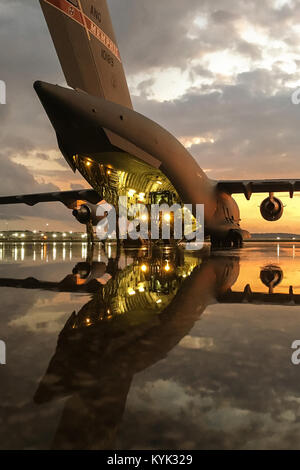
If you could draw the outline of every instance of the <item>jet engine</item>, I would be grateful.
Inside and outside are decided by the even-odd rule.
[[[283,273],[282,269],[278,266],[274,265],[268,265],[261,269],[260,276],[260,278],[264,285],[265,285],[270,288],[274,288],[275,287],[281,283],[283,278]]]
[[[260,209],[261,214],[264,219],[268,221],[276,221],[280,219],[283,213],[283,206],[284,208],[282,201],[270,194],[270,196],[264,200],[261,204]]]
[[[102,217],[98,217],[96,214],[98,206],[99,205],[95,205],[86,203],[86,204],[81,205],[78,209],[74,209],[73,211],[73,215],[79,223],[86,225],[91,223],[95,227],[99,221],[100,221]]]

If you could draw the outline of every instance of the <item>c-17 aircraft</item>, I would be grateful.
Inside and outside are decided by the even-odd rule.
[[[56,133],[59,148],[72,170],[79,171],[93,189],[85,190],[1,197],[0,204],[24,203],[31,206],[41,202],[59,201],[72,210],[76,219],[87,226],[89,235],[99,220],[96,216],[97,206],[103,200],[116,207],[119,196],[127,196],[128,206],[142,201],[145,205],[158,204],[163,200],[171,204],[193,204],[204,204],[205,212],[204,223],[206,236],[210,236],[212,245],[239,246],[251,235],[240,227],[240,211],[231,194],[243,193],[248,201],[253,193],[270,193],[260,206],[261,215],[265,220],[272,221],[279,220],[283,212],[283,204],[273,192],[289,192],[291,197],[300,189],[300,180],[213,180],[208,177],[185,147],[172,135],[156,123],[137,112],[133,108],[127,83],[106,0],[39,0],[69,88],[38,81],[33,85]]]

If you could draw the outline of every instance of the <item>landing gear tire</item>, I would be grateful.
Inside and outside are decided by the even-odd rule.
[[[240,233],[234,231],[230,233],[226,240],[227,246],[231,248],[241,248],[243,245],[243,239]]]
[[[228,248],[226,249],[235,248],[241,248],[243,245],[243,239],[240,233],[236,232],[233,231],[228,234],[226,238],[222,240],[214,237],[211,237],[211,245],[213,249],[217,249]]]

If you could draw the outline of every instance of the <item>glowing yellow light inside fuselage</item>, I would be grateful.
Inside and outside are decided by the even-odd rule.
[[[131,197],[133,197],[136,192],[134,189],[130,189],[128,192],[128,196]]]
[[[166,266],[164,268],[165,271],[168,272],[172,269],[171,268],[169,264],[169,262],[167,262]]]

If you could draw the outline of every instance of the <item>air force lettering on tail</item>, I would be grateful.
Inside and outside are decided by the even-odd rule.
[[[114,65],[114,61],[112,57],[109,53],[107,53],[105,49],[102,49],[101,51],[101,55],[103,59],[109,63],[113,68]]]
[[[102,16],[100,11],[93,5],[91,7],[91,16],[99,22],[97,23],[101,23],[102,21]]]
[[[300,191],[300,179],[226,180],[211,180],[185,147],[172,135],[158,124],[134,110],[106,0],[39,0],[69,88],[38,81],[34,87],[57,135],[59,149],[72,170],[80,172],[92,189],[87,190],[0,197],[0,204],[24,203],[33,206],[39,202],[59,201],[72,211],[77,220],[86,226],[90,240],[98,221],[96,215],[98,204],[107,203],[117,208],[119,197],[126,197],[128,207],[141,203],[149,207],[155,205],[182,206],[191,204],[195,218],[197,205],[205,205],[204,226],[205,234],[214,245],[239,247],[250,235],[241,225],[239,208],[232,195],[242,193],[249,200],[253,193],[267,193],[260,207],[262,217],[270,222],[279,220],[283,212],[283,204],[275,193],[288,192],[292,198],[295,191]]]

